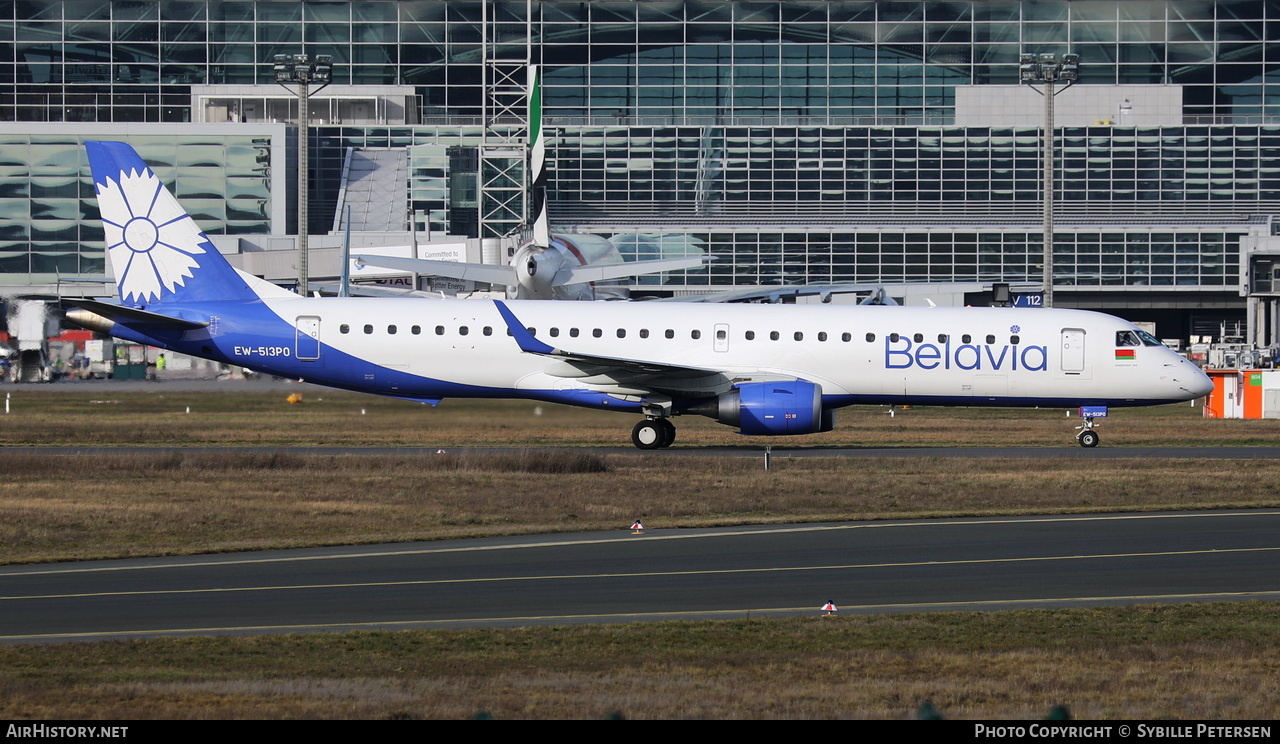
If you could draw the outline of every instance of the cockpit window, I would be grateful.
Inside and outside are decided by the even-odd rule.
[[[1153,336],[1145,331],[1138,329],[1133,330],[1127,330],[1117,331],[1116,336],[1116,346],[1125,347],[1152,346],[1164,346],[1161,342]]]

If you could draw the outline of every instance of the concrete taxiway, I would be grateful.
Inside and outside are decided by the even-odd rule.
[[[653,530],[634,536],[628,528],[609,532],[9,567],[0,568],[0,643],[22,643],[192,635],[333,631],[363,628],[417,629],[765,616],[817,615],[828,600],[845,613],[991,609],[1280,598],[1280,510],[1239,511],[922,520],[691,530]]]

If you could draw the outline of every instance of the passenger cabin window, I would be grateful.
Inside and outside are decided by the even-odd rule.
[[[818,339],[821,343],[827,341],[828,336],[826,332],[818,332]]]
[[[372,334],[373,332],[373,326],[368,324],[363,327],[364,334]]]
[[[948,342],[949,338],[948,334],[939,334],[937,338],[938,338],[938,343],[944,344]]]
[[[966,344],[970,344],[972,340],[971,335],[965,333],[962,337],[962,343]]]
[[[575,327],[569,330],[569,336],[575,338],[579,337],[579,329]]]
[[[387,328],[387,333],[391,335],[396,334],[397,330],[397,325],[389,325]]]
[[[350,330],[350,326],[347,324],[342,324],[339,329],[341,334],[348,334]]]
[[[552,327],[550,330],[550,336],[553,337],[558,337],[559,335],[559,329],[556,327]]]
[[[770,333],[770,339],[775,341],[779,340],[780,336],[779,332],[775,331],[771,332]]]
[[[701,334],[700,330],[692,330],[691,333],[691,338],[696,340],[701,338]]]
[[[483,329],[483,335],[487,336],[491,336],[492,334],[492,327],[486,325]]]
[[[755,339],[755,332],[750,330],[745,332],[745,339],[749,341]]]
[[[414,335],[421,335],[421,326],[415,325],[411,327],[411,333]]]
[[[722,341],[727,339],[727,331],[722,329],[716,331],[716,339]]]
[[[842,334],[842,342],[850,342],[852,338],[851,333],[846,332]],[[874,340],[874,334],[869,334],[872,340]]]
[[[1011,335],[1010,340],[1011,345],[1018,345],[1020,342],[1020,336],[1016,335]]]
[[[435,335],[441,336],[445,334],[445,329],[443,325],[439,325],[435,327]]]
[[[466,326],[461,326],[459,329],[459,335],[464,336],[468,335],[470,329]]]
[[[996,340],[994,335],[987,335],[986,342],[989,346],[995,344]]]
[[[803,341],[803,332],[798,332],[798,331],[793,334],[794,341]]]
[[[919,343],[923,342],[924,337],[922,333],[916,333],[913,337],[914,342]]]
[[[900,335],[897,333],[891,333],[889,337],[889,341],[895,343],[900,340]]]
[[[867,342],[874,342],[876,337],[875,333],[867,333],[865,337]]]
[[[592,330],[593,337],[598,338],[602,338],[602,330],[598,328]]]
[[[666,339],[673,339],[675,334],[673,329],[667,329],[664,334]]]
[[[626,329],[617,329],[616,333],[617,337],[621,339],[626,337]]]
[[[649,333],[648,329],[640,329],[639,334],[640,338],[649,338]]]

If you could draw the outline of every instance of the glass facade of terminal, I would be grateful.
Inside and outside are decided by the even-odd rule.
[[[522,52],[530,32],[532,61],[544,65],[552,219],[555,230],[609,235],[624,254],[647,259],[699,249],[718,257],[709,268],[636,281],[693,287],[838,281],[1039,282],[1042,264],[1040,134],[1035,124],[957,126],[957,86],[1017,85],[1019,53],[1080,53],[1082,85],[1178,85],[1182,102],[1180,124],[1069,126],[1057,129],[1055,283],[1075,290],[1157,288],[1233,293],[1239,278],[1239,240],[1280,212],[1280,0],[909,0],[592,0],[447,0],[346,2],[75,0],[58,3],[0,0],[0,121],[28,123],[30,134],[0,139],[0,274],[101,271],[100,230],[78,143],[42,140],[42,122],[136,122],[166,126],[192,121],[194,85],[274,85],[270,63],[276,54],[331,54],[337,84],[412,86],[419,126],[313,126],[310,215],[313,235],[331,230],[347,147],[411,147],[408,210],[433,230],[476,236],[476,148],[481,138],[483,16],[488,9],[490,38]],[[141,149],[210,234],[280,234],[292,226],[270,217],[271,149],[251,137],[154,135]]]
[[[703,127],[552,128],[549,135],[557,200],[571,211],[581,204],[612,213],[651,210],[692,217],[722,204],[784,203],[802,205],[801,216],[824,214],[829,220],[867,210],[884,215],[889,203],[901,212],[937,213],[938,205],[965,203],[971,215],[976,204],[993,215],[1037,214],[1040,204],[1040,137],[1037,129],[977,127]],[[1070,127],[1059,129],[1056,192],[1062,209],[1091,212],[1119,204],[1148,203],[1141,211],[1161,208],[1172,214],[1204,207],[1205,201],[1250,212],[1280,210],[1280,125],[1159,127]]]
[[[16,134],[0,132],[0,274],[101,275],[105,272],[104,235],[83,141],[95,137],[70,134]],[[168,135],[133,135],[125,136],[207,234],[263,234],[271,232],[271,145],[269,137],[195,134],[182,136]]]
[[[528,20],[525,0],[489,1],[494,38],[506,42],[524,39],[526,19],[533,24],[535,59],[547,65],[546,109],[549,117],[631,117],[691,122],[707,117],[804,117],[838,124],[866,117],[945,122],[953,109],[954,85],[1017,84],[1019,53],[1073,51],[1082,55],[1081,82],[1183,85],[1188,116],[1280,115],[1280,0],[939,0],[932,2],[872,0],[659,0],[535,1]],[[25,121],[191,121],[188,85],[273,83],[270,62],[275,54],[322,53],[334,56],[336,83],[416,85],[423,115],[465,116],[480,113],[482,0],[355,1],[350,2],[131,0],[0,1],[0,119]]]
[[[695,232],[657,236],[624,234],[611,236],[625,253],[632,253],[639,260],[669,256],[662,249],[690,247],[711,253],[719,258],[709,268],[664,281],[692,287],[715,287],[839,282],[866,283],[986,283],[1002,281],[1035,284],[1041,280],[1042,233],[1025,231],[965,230],[928,231],[895,229],[838,232],[826,230],[733,233]],[[1055,273],[1057,285],[1082,288],[1161,287],[1225,288],[1238,282],[1240,232],[1203,232],[1192,229],[1160,231],[1093,230],[1070,229],[1055,233]],[[639,285],[657,285],[662,279],[641,276]]]

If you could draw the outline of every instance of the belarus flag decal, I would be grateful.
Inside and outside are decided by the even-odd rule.
[[[1115,349],[1115,360],[1134,361],[1136,358],[1134,349]]]

